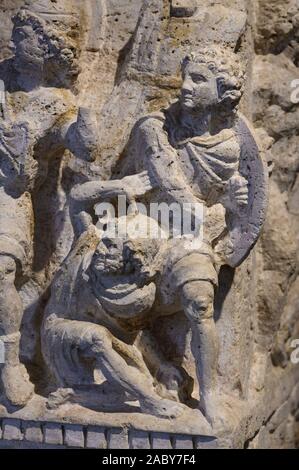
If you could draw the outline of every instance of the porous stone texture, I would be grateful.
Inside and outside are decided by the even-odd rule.
[[[62,445],[63,443],[63,432],[62,427],[60,424],[52,423],[46,423],[44,426],[44,441],[46,444],[55,445]]]
[[[299,365],[294,363],[294,340],[299,338],[298,218],[299,214],[298,103],[294,103],[292,83],[299,79],[298,64],[299,5],[297,0],[71,0],[2,1],[0,7],[0,81],[0,181],[0,339],[5,361],[0,367],[0,447],[127,449],[299,448]],[[134,206],[131,214],[117,218],[117,224],[129,223],[135,233],[153,219],[136,210],[137,204],[202,202],[204,214],[204,244],[194,246],[166,235],[162,240],[129,235],[117,240],[107,230],[109,220],[96,203],[119,203],[119,195]]]
[[[42,443],[43,441],[43,435],[41,427],[39,423],[29,422],[24,424],[24,439],[29,442],[34,443]]]
[[[74,425],[67,425],[66,427],[65,425],[65,430],[64,441],[66,446],[70,447],[83,448],[84,446],[84,437],[83,428],[82,426]]]
[[[21,423],[19,420],[3,420],[3,425],[2,423],[3,429],[3,439],[6,440],[21,440],[22,438]]]
[[[150,447],[150,436],[148,432],[138,431],[131,431],[130,434],[130,448],[135,449],[149,449]]]
[[[107,445],[105,433],[105,429],[103,428],[97,429],[99,428],[93,427],[89,427],[87,431],[86,445],[87,447],[88,448],[102,449],[106,449]]]

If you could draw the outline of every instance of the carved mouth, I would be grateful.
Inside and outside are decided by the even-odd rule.
[[[193,100],[193,99],[192,95],[184,95],[183,94],[182,99],[184,102],[190,101],[191,103]]]

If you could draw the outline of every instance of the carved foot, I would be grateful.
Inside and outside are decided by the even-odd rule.
[[[75,394],[73,389],[69,388],[60,388],[54,392],[50,394],[47,400],[46,405],[48,409],[56,409],[60,406],[68,402],[72,401],[73,398]]]
[[[130,398],[135,401],[137,398],[129,397],[122,391],[116,388],[114,388],[105,384],[99,385],[80,385],[73,388],[60,388],[50,394],[47,400],[46,405],[48,409],[54,410],[65,404],[78,404],[85,407],[90,408],[96,411],[113,411],[118,410],[123,412],[126,408],[129,409],[126,401]]]
[[[151,414],[158,417],[167,418],[175,418],[182,414],[187,409],[184,405],[177,403],[171,400],[163,399],[154,399],[152,400],[148,400],[140,401],[141,408],[144,413]]]
[[[244,403],[238,398],[219,393],[211,393],[205,397],[204,404],[201,403],[200,408],[204,415],[211,425],[214,432],[217,433],[221,433],[223,431],[227,431],[234,428],[239,422],[243,412]]]
[[[33,394],[34,390],[33,384],[31,384],[27,371],[24,365],[20,364],[15,366],[5,365],[2,370],[1,376],[3,387],[3,391],[5,396],[12,406],[25,406]]]

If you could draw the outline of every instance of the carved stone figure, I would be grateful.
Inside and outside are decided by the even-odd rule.
[[[186,57],[182,64],[183,82],[180,100],[162,113],[153,114],[141,120],[137,125],[134,132],[133,159],[136,171],[147,170],[156,189],[148,201],[177,202],[184,208],[184,204],[201,204],[205,207],[204,224],[204,237],[200,248],[186,249],[183,241],[175,243],[165,261],[165,270],[162,276],[161,289],[165,304],[171,303],[178,292],[181,306],[190,321],[193,333],[193,353],[196,361],[201,395],[201,408],[211,423],[231,412],[225,405],[231,400],[223,394],[217,380],[218,341],[213,314],[214,293],[218,283],[218,273],[221,265],[226,264],[235,267],[243,261],[256,241],[264,219],[266,204],[266,173],[255,140],[244,119],[237,112],[237,106],[242,94],[243,78],[236,59],[227,49],[210,47]],[[167,278],[168,291],[164,288],[163,276]]]
[[[64,35],[47,23],[40,10],[39,16],[27,9],[22,9],[13,19],[14,25],[12,39],[15,46],[15,54],[13,58],[2,63],[0,76],[4,79],[7,92],[5,113],[0,122],[0,208],[0,263],[1,275],[0,298],[0,336],[5,345],[5,364],[1,366],[1,379],[4,397],[11,405],[24,405],[31,396],[33,389],[24,366],[19,363],[19,331],[22,318],[23,309],[16,285],[22,285],[30,272],[34,224],[32,196],[43,183],[47,176],[47,168],[51,159],[61,158],[65,149],[71,150],[76,156],[91,160],[95,145],[95,138],[91,137],[93,122],[85,109],[77,110],[71,89],[78,72],[75,42],[71,33],[76,26],[72,20]]]
[[[159,416],[174,416],[185,411],[176,404],[158,399],[153,382],[155,375],[151,376],[151,368],[146,368],[149,353],[142,350],[142,342],[136,340],[130,352],[146,363],[132,374],[129,363],[120,359],[114,349],[115,338],[122,340],[124,350],[130,345],[129,332],[132,320],[138,324],[137,331],[146,329],[137,320],[147,314],[150,322],[158,321],[159,316],[170,315],[183,309],[192,329],[192,349],[197,368],[201,398],[200,407],[207,419],[214,425],[231,420],[231,408],[242,405],[232,398],[224,395],[217,380],[218,340],[213,314],[214,291],[217,287],[219,268],[224,264],[235,266],[242,262],[256,241],[263,222],[266,192],[266,177],[254,138],[242,117],[237,114],[237,105],[242,93],[242,76],[232,54],[225,50],[208,50],[186,57],[183,63],[183,86],[180,100],[163,113],[158,113],[142,119],[135,127],[130,157],[134,163],[136,171],[143,170],[139,175],[127,176],[121,180],[91,181],[74,187],[71,194],[73,219],[77,236],[81,236],[54,283],[43,329],[44,356],[62,388],[75,390],[87,384],[95,385],[94,370],[98,368],[109,383],[114,382],[139,399],[141,410]],[[90,243],[93,207],[98,201],[110,199],[118,195],[125,195],[130,203],[138,197],[148,204],[155,202],[179,203],[184,212],[193,204],[202,204],[204,208],[204,237],[200,245],[186,244],[186,238],[167,237],[160,244],[160,250],[152,240],[150,250],[148,240],[138,244],[139,261],[136,266],[131,254],[136,252],[136,242],[129,239],[125,241],[97,237]],[[184,384],[184,371],[178,372],[173,365],[168,376],[181,376],[180,385]],[[66,391],[54,394],[54,402],[62,400]],[[83,360],[86,356],[92,359],[92,373]],[[115,317],[124,329],[121,334],[115,323]],[[74,359],[69,350],[77,351]],[[177,400],[181,390],[177,385]],[[87,371],[90,378],[85,380]]]
[[[175,417],[184,411],[184,405],[178,403],[178,390],[183,387],[186,378],[183,372],[165,360],[147,328],[151,321],[151,314],[156,297],[155,279],[160,268],[163,242],[149,238],[110,238],[107,231],[101,232],[91,223],[89,206],[104,198],[112,198],[118,195],[126,195],[132,200],[152,188],[146,173],[118,180],[88,182],[73,188],[72,197],[77,204],[85,204],[85,211],[79,210],[79,219],[85,223],[85,228],[53,282],[50,301],[47,307],[42,330],[42,341],[44,358],[55,378],[58,389],[49,398],[48,406],[53,408],[67,401],[74,401],[97,409],[120,410],[126,401],[138,401],[142,412],[162,417]],[[132,214],[125,217],[126,221],[136,225],[148,222],[140,215]],[[109,407],[105,402],[103,391],[108,384]],[[155,377],[160,383],[160,389],[155,381]]]
[[[175,99],[180,87],[180,60],[193,50],[201,49],[205,44],[222,43],[224,36],[226,44],[234,48],[241,40],[246,24],[246,14],[242,5],[243,1],[237,1],[236,5],[228,7],[224,2],[214,4],[210,1],[202,0],[142,0],[139,17],[133,37],[126,49],[126,60],[119,63],[113,91],[106,101],[99,116],[100,126],[100,162],[105,174],[110,175],[119,157],[123,153],[133,126],[140,117],[154,110],[160,109],[168,104],[170,100]],[[138,9],[139,0],[134,0]]]

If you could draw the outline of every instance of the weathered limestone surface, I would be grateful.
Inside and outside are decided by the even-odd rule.
[[[157,448],[298,448],[299,366],[291,363],[292,341],[299,337],[298,231],[299,204],[298,105],[291,101],[292,81],[299,79],[298,64],[299,5],[297,0],[221,0],[56,0],[1,1],[0,76],[6,88],[0,104],[0,336],[5,352],[5,363],[0,365],[0,447]],[[104,225],[98,225],[94,204],[115,201],[122,195],[131,203],[141,202],[148,208],[152,202],[204,203],[204,244],[195,248],[167,237],[162,240],[126,237],[122,241],[103,235]],[[117,222],[130,222],[135,231],[150,218],[133,212]]]

